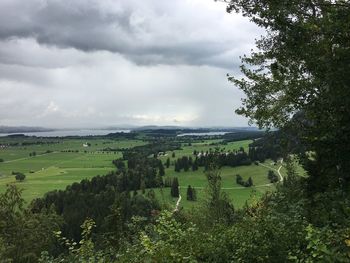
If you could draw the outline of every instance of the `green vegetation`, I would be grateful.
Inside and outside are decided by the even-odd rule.
[[[84,179],[90,179],[98,175],[104,175],[116,169],[112,161],[122,157],[122,151],[111,151],[111,149],[125,149],[143,145],[148,143],[140,140],[126,139],[118,140],[94,138],[68,138],[2,137],[0,141],[0,145],[6,145],[0,154],[7,161],[0,164],[0,192],[4,191],[6,184],[17,183],[12,172],[18,172],[25,175],[27,179],[17,185],[23,190],[22,196],[28,203],[35,198],[43,196],[46,192],[63,189],[74,182],[79,182]],[[164,165],[165,178],[178,177],[181,191],[190,184],[198,193],[198,198],[201,199],[202,193],[207,184],[203,168],[193,171],[177,173],[174,170],[174,163],[177,158],[183,156],[193,156],[194,152],[208,151],[218,148],[228,151],[234,151],[242,147],[247,151],[251,140],[223,143],[223,139],[199,139],[191,143],[182,143],[181,150],[166,152],[158,157]],[[268,190],[273,190],[274,186],[263,186],[253,190],[236,189],[240,187],[234,181],[234,174],[239,173],[247,179],[251,176],[256,185],[264,185],[269,182],[262,177],[266,172],[265,167],[253,166],[231,168],[224,166],[221,170],[224,188],[237,206],[241,207],[253,194],[259,195]],[[170,196],[170,190],[164,188],[162,197],[159,190],[155,189],[156,195],[169,204],[174,204],[173,200]],[[186,208],[194,206],[197,202],[188,203],[185,197],[181,205]],[[163,170],[159,172],[163,177]],[[90,145],[84,148],[83,144]],[[37,153],[34,157],[33,152]]]
[[[23,189],[23,197],[28,202],[37,197],[43,196],[47,192],[58,189],[63,189],[74,182],[79,182],[84,179],[90,179],[97,175],[104,175],[115,169],[112,161],[122,156],[121,152],[111,151],[111,149],[123,149],[146,144],[140,140],[131,140],[124,139],[120,140],[95,138],[95,137],[79,139],[60,138],[10,137],[0,137],[0,145],[6,146],[0,150],[0,157],[6,160],[0,164],[0,192],[4,191],[7,184],[17,182],[12,174],[20,172],[26,176],[26,180],[20,183],[19,187]],[[88,147],[83,147],[87,142],[91,145]],[[35,156],[32,155],[33,151],[37,153]]]
[[[243,58],[245,79],[229,78],[248,95],[238,113],[249,117],[263,127],[280,127],[278,131],[270,132],[262,138],[240,133],[239,138],[256,139],[252,142],[231,142],[224,139],[235,135],[210,138],[178,138],[176,130],[152,130],[137,135],[144,141],[135,141],[136,146],[124,145],[125,149],[116,150],[112,138],[108,143],[112,146],[101,151],[97,142],[88,142],[96,149],[92,152],[83,152],[71,146],[62,151],[45,148],[44,152],[36,148],[44,142],[29,143],[16,158],[11,158],[9,152],[24,145],[12,140],[4,162],[0,164],[5,174],[1,180],[7,181],[9,171],[18,173],[31,171],[24,182],[9,185],[0,195],[0,257],[3,262],[29,263],[38,262],[277,262],[350,262],[350,194],[349,79],[350,37],[349,32],[350,4],[346,1],[305,1],[233,0],[228,2],[227,10],[240,12],[268,31],[268,35],[257,42],[259,52]],[[63,190],[49,192],[25,206],[20,190],[15,185],[30,187],[31,179],[40,178],[50,178],[44,171],[54,169],[52,179],[60,178],[56,171],[75,168],[77,163],[87,169],[110,169],[114,165],[114,171],[69,185]],[[294,164],[300,160],[304,169],[297,169]],[[107,164],[111,155],[116,157]]]

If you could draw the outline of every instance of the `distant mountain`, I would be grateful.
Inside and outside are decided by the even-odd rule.
[[[222,132],[229,132],[250,131],[261,131],[256,127],[193,127],[173,126],[164,126],[151,125],[147,126],[143,126],[134,128],[131,128],[131,130],[136,131],[141,131],[162,130],[175,130],[185,132],[215,132],[213,131]]]
[[[53,131],[56,129],[45,128],[41,127],[37,127],[19,126],[0,126],[0,133],[15,133],[32,132],[44,132]]]

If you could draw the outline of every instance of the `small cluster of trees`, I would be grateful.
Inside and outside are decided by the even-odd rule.
[[[36,156],[36,152],[34,151],[28,154],[30,155],[28,156],[32,157]]]
[[[0,158],[0,162],[4,162],[4,159]]]
[[[241,175],[237,174],[236,177],[236,183],[245,187],[251,187],[253,185],[253,181],[251,177],[249,177],[247,181],[244,181]]]
[[[31,142],[27,141],[29,142],[22,142],[21,145],[23,146],[38,145],[45,145],[54,144],[58,144],[61,142],[55,141],[37,141]]]
[[[192,201],[196,201],[197,199],[196,191],[194,187],[191,187],[191,185],[188,185],[187,192],[187,200]]]
[[[192,158],[193,157],[182,156],[184,157],[179,158],[175,161],[174,168],[176,172],[180,172],[182,169],[186,172],[190,170],[190,168],[194,171],[198,170],[198,159],[196,158],[194,162]]]
[[[268,178],[271,183],[275,183],[278,182],[278,177],[274,171],[270,170],[268,172]]]
[[[235,166],[249,165],[251,164],[251,160],[248,155],[244,150],[244,148],[240,147],[241,148],[237,151],[232,151],[224,152],[217,149],[216,150],[207,152],[198,154],[195,161],[198,165],[199,166],[204,166],[207,171],[207,169],[209,164],[214,162],[215,163],[220,167],[224,166],[237,167]]]

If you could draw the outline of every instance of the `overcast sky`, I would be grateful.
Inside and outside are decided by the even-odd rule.
[[[234,114],[234,109],[238,107],[243,93],[227,81],[226,73],[239,75],[239,55],[248,54],[254,46],[254,39],[261,35],[263,31],[238,14],[226,14],[224,3],[216,3],[212,0],[174,0],[170,1],[148,0],[0,0],[0,125],[19,125],[53,127],[98,127],[124,124],[143,125],[147,124],[193,126],[247,126],[247,120]]]

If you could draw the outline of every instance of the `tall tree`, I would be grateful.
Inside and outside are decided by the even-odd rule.
[[[192,201],[193,201],[193,193],[192,188],[189,184],[188,186],[187,191],[187,200]]]
[[[289,129],[304,144],[308,146],[308,150],[314,153],[313,159],[301,154],[309,175],[309,192],[322,191],[330,187],[346,187],[350,185],[350,139],[348,135],[350,131],[350,36],[349,32],[350,24],[350,2],[343,0],[321,0],[317,1],[301,0],[284,0],[276,2],[275,0],[230,0],[227,7],[228,11],[241,12],[259,26],[266,29],[266,35],[256,42],[258,50],[252,52],[251,56],[244,56],[242,60],[243,64],[241,68],[245,78],[228,77],[238,87],[248,96],[243,101],[243,106],[235,112],[248,117],[262,127],[275,127]]]
[[[178,179],[179,178],[175,177],[172,182],[171,191],[171,196],[174,197],[179,197],[179,186]]]
[[[165,175],[165,171],[163,163],[160,161],[159,164],[159,174],[160,176],[164,176]]]
[[[170,164],[170,158],[167,158],[166,163],[166,168],[169,168]]]

